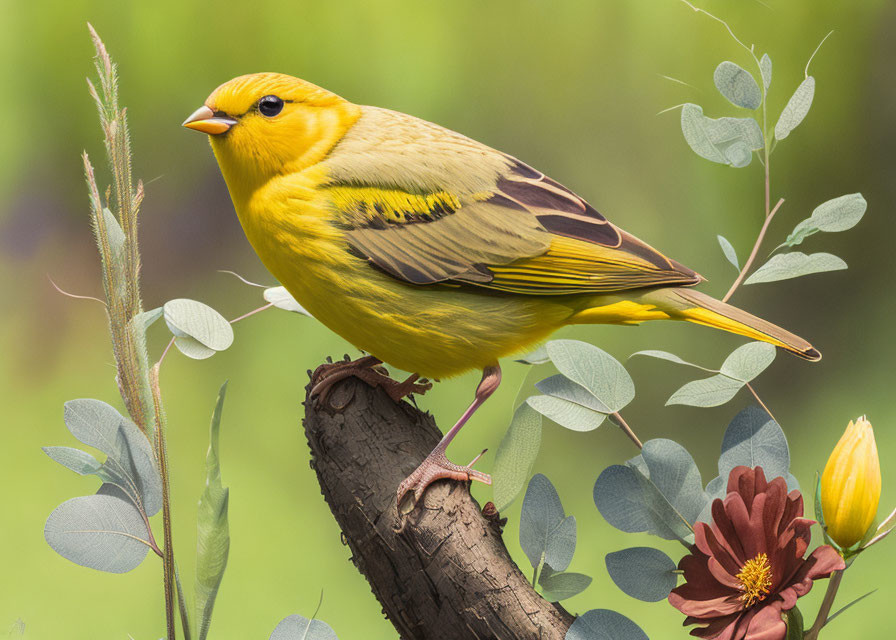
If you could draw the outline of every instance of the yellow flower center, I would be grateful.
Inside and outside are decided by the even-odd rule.
[[[743,592],[739,599],[748,607],[752,606],[755,602],[764,600],[772,585],[772,568],[765,553],[760,553],[754,558],[746,562],[736,577],[740,583],[740,588]]]

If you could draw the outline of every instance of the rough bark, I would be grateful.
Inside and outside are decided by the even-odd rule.
[[[319,409],[306,399],[304,427],[322,492],[352,552],[354,564],[367,579],[384,612],[404,640],[441,639],[562,639],[573,619],[566,611],[540,598],[511,559],[502,540],[495,518],[485,518],[465,483],[438,481],[427,490],[423,500],[409,516],[398,517],[395,502],[396,487],[429,453],[442,436],[431,417],[403,401],[396,404],[384,391],[351,377],[337,383]]]

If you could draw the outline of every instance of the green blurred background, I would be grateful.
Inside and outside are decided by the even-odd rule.
[[[712,71],[722,59],[750,62],[719,25],[674,0],[378,2],[261,0],[245,3],[174,2],[2,1],[0,27],[0,288],[0,404],[3,408],[0,633],[21,618],[28,638],[156,638],[163,634],[161,567],[153,555],[132,574],[109,575],[78,567],[56,555],[42,539],[44,519],[59,502],[95,491],[95,479],[75,476],[46,458],[39,446],[74,443],[61,422],[63,401],[93,396],[119,405],[103,313],[95,302],[66,299],[51,288],[48,275],[70,292],[100,296],[98,261],[89,229],[79,153],[85,148],[101,164],[100,133],[83,78],[92,72],[92,48],[84,22],[92,21],[121,67],[123,102],[129,107],[136,171],[148,184],[142,220],[145,301],[148,309],[175,297],[197,297],[232,318],[261,304],[257,291],[215,270],[232,269],[255,281],[272,282],[241,233],[206,140],[178,126],[218,84],[240,73],[274,70],[301,76],[358,102],[388,107],[433,120],[516,155],[579,192],[615,222],[711,278],[703,290],[721,295],[736,275],[719,250],[715,236],[724,233],[745,257],[762,219],[761,166],[735,170],[697,158],[681,139],[677,111],[655,115],[670,105],[697,101],[710,116],[738,115],[712,88]],[[804,244],[805,251],[832,250],[850,263],[850,270],[739,290],[733,301],[811,338],[826,356],[817,367],[782,355],[755,385],[790,437],[794,472],[808,488],[849,419],[866,412],[875,426],[884,477],[881,512],[896,504],[892,318],[896,308],[892,259],[896,90],[892,73],[896,5],[879,0],[856,3],[768,0],[712,0],[702,5],[729,20],[739,36],[775,61],[770,106],[777,113],[801,79],[807,58],[828,30],[836,30],[812,63],[818,86],[812,113],[773,155],[773,196],[788,199],[771,230],[770,249],[822,200],[861,190],[870,212],[853,232],[817,235]],[[183,576],[192,576],[197,500],[203,485],[208,421],[219,384],[230,379],[222,430],[222,474],[231,491],[231,555],[211,630],[215,638],[266,638],[279,620],[292,612],[311,616],[323,591],[321,615],[343,639],[397,637],[349,557],[317,486],[299,424],[306,373],[329,355],[357,352],[310,319],[274,310],[237,325],[235,346],[206,362],[170,355],[162,381],[170,423],[176,553]],[[584,435],[547,424],[536,470],[548,474],[579,523],[579,547],[571,569],[595,576],[591,588],[563,604],[573,612],[611,607],[638,621],[653,639],[685,637],[680,614],[665,603],[640,603],[617,591],[603,568],[605,553],[658,540],[619,533],[601,519],[591,499],[592,486],[600,470],[635,453],[626,438],[609,424]],[[724,427],[750,399],[745,395],[718,409],[664,408],[664,400],[693,373],[656,360],[631,361],[639,396],[625,414],[642,439],[665,436],[685,444],[711,479]],[[562,333],[596,342],[621,359],[638,349],[661,348],[712,366],[742,340],[675,322],[634,328],[588,327]],[[844,580],[841,602],[878,587],[881,591],[829,627],[827,638],[885,638],[885,603],[893,600],[896,541],[888,541],[857,561]],[[494,451],[509,420],[511,404],[529,368],[508,362],[503,386],[451,448],[459,461],[487,446]],[[445,428],[470,400],[477,376],[445,381],[419,401]],[[507,545],[518,560],[519,500],[508,512]],[[800,601],[807,616],[814,616],[822,587]],[[157,355],[167,339],[158,325],[150,349]],[[491,497],[487,486],[473,489],[482,502]]]

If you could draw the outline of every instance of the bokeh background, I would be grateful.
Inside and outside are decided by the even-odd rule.
[[[273,70],[299,75],[361,103],[390,107],[446,125],[520,157],[581,193],[612,220],[711,278],[703,290],[721,295],[736,275],[715,242],[724,233],[745,257],[763,216],[761,166],[735,170],[697,158],[681,139],[677,112],[656,113],[686,101],[698,102],[710,116],[737,115],[712,88],[712,71],[721,60],[750,61],[717,24],[674,0],[397,2],[264,0],[243,3],[46,1],[2,0],[0,27],[0,264],[0,403],[2,407],[0,566],[0,637],[18,618],[26,623],[26,638],[156,638],[163,634],[161,568],[153,556],[129,575],[106,575],[73,565],[55,554],[42,539],[43,520],[60,501],[96,490],[95,479],[78,477],[45,458],[41,445],[74,443],[62,424],[63,401],[94,396],[119,405],[102,308],[95,302],[68,299],[53,291],[47,276],[72,293],[101,295],[98,261],[90,235],[79,154],[84,148],[100,161],[102,149],[93,106],[84,88],[93,52],[84,22],[93,22],[121,67],[123,101],[129,108],[136,172],[148,185],[141,221],[146,307],[177,297],[197,297],[233,317],[260,305],[259,292],[216,270],[233,269],[255,281],[272,282],[244,239],[205,139],[178,126],[218,84],[240,73]],[[809,0],[711,0],[701,5],[729,20],[738,35],[774,59],[771,111],[777,113],[801,79],[807,58],[828,30],[836,30],[812,63],[818,89],[810,116],[773,154],[773,196],[788,199],[771,229],[770,248],[825,199],[861,190],[870,210],[856,230],[810,238],[804,249],[833,251],[850,263],[847,271],[740,289],[733,301],[813,339],[826,356],[817,367],[782,355],[755,385],[790,437],[795,475],[809,488],[849,419],[867,412],[875,427],[885,477],[881,512],[896,504],[894,377],[894,190],[896,7],[892,2],[813,2]],[[356,354],[348,344],[308,318],[273,310],[238,325],[232,349],[200,363],[172,353],[162,379],[170,427],[176,553],[183,576],[192,576],[197,500],[203,485],[208,421],[219,384],[231,380],[222,426],[222,477],[231,490],[231,553],[212,628],[214,638],[264,638],[288,613],[312,614],[323,591],[321,615],[344,638],[396,638],[362,576],[357,574],[316,484],[299,424],[306,373],[329,355]],[[536,470],[549,476],[579,523],[579,546],[571,569],[595,576],[591,588],[563,604],[572,611],[611,607],[638,621],[653,639],[685,637],[679,613],[664,603],[640,603],[618,592],[603,568],[605,553],[658,540],[619,533],[601,519],[591,499],[592,486],[601,469],[635,454],[628,440],[609,424],[584,435],[547,424]],[[630,362],[639,395],[625,414],[642,438],[671,437],[689,447],[708,479],[712,477],[724,427],[751,400],[745,394],[719,409],[664,408],[663,402],[694,373],[656,360]],[[588,327],[562,333],[593,341],[622,359],[638,349],[661,348],[712,366],[742,341],[734,337],[685,325],[659,323],[638,328]],[[880,591],[831,625],[828,638],[890,638],[895,539],[860,558],[843,583],[841,603],[877,587]],[[509,362],[503,386],[453,445],[452,457],[465,460],[485,446],[495,449],[508,423],[513,399],[530,368]],[[447,427],[466,406],[478,378],[473,374],[444,382],[419,402]],[[509,511],[505,541],[518,560],[519,500]],[[823,585],[802,601],[807,617],[815,613]],[[167,340],[159,324],[150,349],[157,355]],[[491,498],[487,487],[473,488],[481,501]]]

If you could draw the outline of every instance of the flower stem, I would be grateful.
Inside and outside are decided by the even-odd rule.
[[[769,409],[761,399],[749,382],[745,383],[745,385],[760,405],[771,418],[777,423],[777,420]]]
[[[843,576],[844,570],[838,570],[833,573],[831,577],[818,614],[813,625],[810,630],[805,633],[804,640],[816,640],[821,630],[826,624]]]

